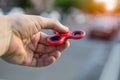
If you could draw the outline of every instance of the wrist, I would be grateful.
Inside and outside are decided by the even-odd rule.
[[[9,19],[8,16],[0,16],[0,56],[4,55],[7,51],[8,50],[11,38],[12,32]]]

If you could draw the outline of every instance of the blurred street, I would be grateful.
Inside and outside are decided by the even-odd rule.
[[[72,40],[70,40],[71,44],[70,48],[69,48],[63,52],[62,57],[54,64],[48,67],[44,68],[36,68],[38,69],[32,68],[24,67],[12,65],[2,61],[1,59],[0,64],[0,78],[8,80],[98,80],[101,74],[101,72],[107,59],[108,59],[111,48],[114,43],[110,41],[94,40],[88,38],[88,35],[85,39],[76,41]],[[72,29],[82,29],[87,30],[83,27],[78,26],[74,27],[73,26],[69,28]]]

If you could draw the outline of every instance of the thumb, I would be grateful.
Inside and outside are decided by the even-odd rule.
[[[37,33],[42,29],[51,29],[56,31],[60,33],[63,33],[68,32],[69,29],[60,23],[58,20],[45,18],[40,16],[26,15],[14,15],[10,16],[12,23],[11,22],[12,26],[11,24],[14,35],[15,33],[16,35],[21,37],[22,38],[26,38],[32,36],[32,35]]]
[[[41,29],[51,29],[56,31],[60,33],[64,33],[69,31],[68,27],[65,26],[61,24],[58,20],[54,19],[44,18],[43,21],[44,19],[43,24],[41,27]]]

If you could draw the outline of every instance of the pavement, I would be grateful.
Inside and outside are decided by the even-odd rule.
[[[0,60],[0,78],[4,80],[98,80],[100,76],[102,70],[107,59],[108,59],[111,48],[112,48],[113,42],[109,41],[97,40],[93,39],[89,39],[88,35],[85,39],[79,40],[78,41],[70,40],[71,45],[70,48],[66,49],[63,53],[60,59],[54,64],[50,66],[42,68],[36,68],[26,67],[14,65],[7,63],[4,61]],[[75,27],[70,27],[70,29],[83,29],[87,31],[85,27],[81,27],[77,26]]]

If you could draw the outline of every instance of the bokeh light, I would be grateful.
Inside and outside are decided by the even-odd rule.
[[[117,4],[117,0],[95,0],[95,2],[99,3],[103,2],[101,3],[105,3],[106,9],[107,10],[109,11],[114,10]]]

